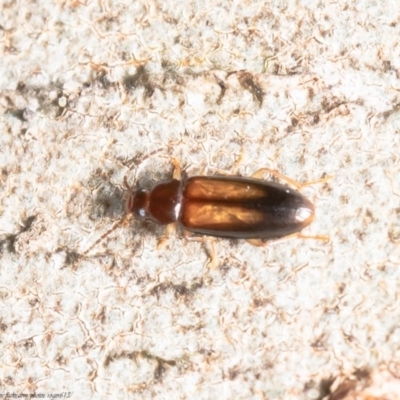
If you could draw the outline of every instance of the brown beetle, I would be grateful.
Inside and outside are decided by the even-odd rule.
[[[126,211],[140,218],[149,219],[158,224],[167,224],[177,222],[186,230],[199,234],[227,238],[252,239],[275,239],[284,237],[300,231],[311,223],[314,218],[314,206],[309,200],[298,192],[278,183],[249,178],[222,176],[196,176],[183,181],[173,179],[156,183],[150,190],[140,189],[130,194],[127,200]]]
[[[195,234],[226,238],[245,239],[255,245],[263,245],[267,239],[280,239],[295,235],[299,237],[323,240],[328,240],[323,236],[305,236],[299,233],[315,219],[314,205],[304,196],[296,190],[282,184],[258,178],[267,172],[287,181],[297,188],[329,179],[330,177],[301,185],[275,171],[265,168],[258,171],[250,178],[235,176],[196,176],[181,180],[180,168],[174,159],[175,170],[173,178],[155,183],[151,188],[132,190],[125,180],[125,184],[130,192],[126,202],[126,215],[133,215],[141,219],[151,220],[155,223],[165,225],[176,223],[186,230]],[[86,253],[116,227],[106,233],[84,253]]]
[[[175,167],[174,178],[156,183],[149,189],[139,189],[130,193],[126,203],[126,212],[139,218],[151,220],[158,224],[178,223],[183,229],[198,234],[226,238],[246,239],[257,245],[263,244],[266,239],[280,239],[295,234],[301,237],[305,237],[299,233],[312,222],[315,216],[314,206],[307,198],[297,191],[285,185],[260,179],[267,172],[287,181],[298,189],[307,185],[326,180],[330,177],[302,185],[268,168],[261,169],[254,173],[252,178],[248,178],[236,176],[197,176],[182,180],[180,168],[178,162],[173,159]],[[311,236],[310,238],[326,240],[325,236]]]

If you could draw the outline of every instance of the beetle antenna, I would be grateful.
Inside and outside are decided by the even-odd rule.
[[[132,193],[133,191],[132,187],[128,184],[127,178],[126,174],[123,179],[123,182],[125,187],[129,193]]]
[[[91,250],[106,238],[106,237],[120,226],[121,226],[130,220],[132,216],[133,215],[129,213],[122,219],[114,223],[114,225],[102,235],[87,249],[82,253],[83,256],[87,255]]]
[[[87,255],[91,250],[106,238],[106,237],[120,226],[124,225],[126,223],[132,218],[132,213],[128,211],[124,218],[114,223],[114,225],[102,235],[88,248],[82,253],[83,256]],[[157,149],[144,156],[134,165],[128,168],[128,170],[125,174],[123,181],[124,185],[128,192],[128,199],[136,191],[129,185],[128,181],[127,176],[133,168],[137,168],[141,163],[153,155],[160,152],[165,151],[162,149]],[[123,164],[125,167],[127,165]]]

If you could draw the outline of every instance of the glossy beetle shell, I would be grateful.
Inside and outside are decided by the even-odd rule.
[[[196,176],[183,181],[173,179],[157,183],[149,190],[138,190],[129,196],[126,207],[127,211],[160,224],[168,224],[177,221],[184,229],[197,234],[228,238],[259,239],[275,239],[299,232],[311,223],[314,218],[314,206],[309,200],[297,191],[278,183],[262,180],[249,178],[225,176]]]

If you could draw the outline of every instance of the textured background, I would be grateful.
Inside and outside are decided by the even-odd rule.
[[[0,8],[0,393],[64,393],[74,398],[322,399],[363,398],[400,398],[400,132],[400,5],[398,0],[317,2],[303,1],[236,2],[220,1],[35,2],[2,0]],[[303,190],[316,204],[317,220],[305,233],[329,235],[332,241],[292,240],[257,249],[242,241],[216,240],[215,247],[218,259],[216,268],[207,268],[208,246],[173,236],[163,241],[163,228],[133,222],[116,230],[84,256],[85,250],[124,215],[124,175],[131,182],[146,183],[171,176],[170,155],[178,158],[189,175],[221,169],[247,175],[266,165],[302,183],[332,174],[333,180]]]

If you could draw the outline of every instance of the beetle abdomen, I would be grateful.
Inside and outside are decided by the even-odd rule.
[[[184,188],[180,220],[184,228],[195,233],[230,238],[280,238],[298,232],[311,223],[314,217],[314,207],[310,201],[298,192],[286,186],[277,183],[248,178],[219,176],[215,177],[200,177],[188,178]]]

